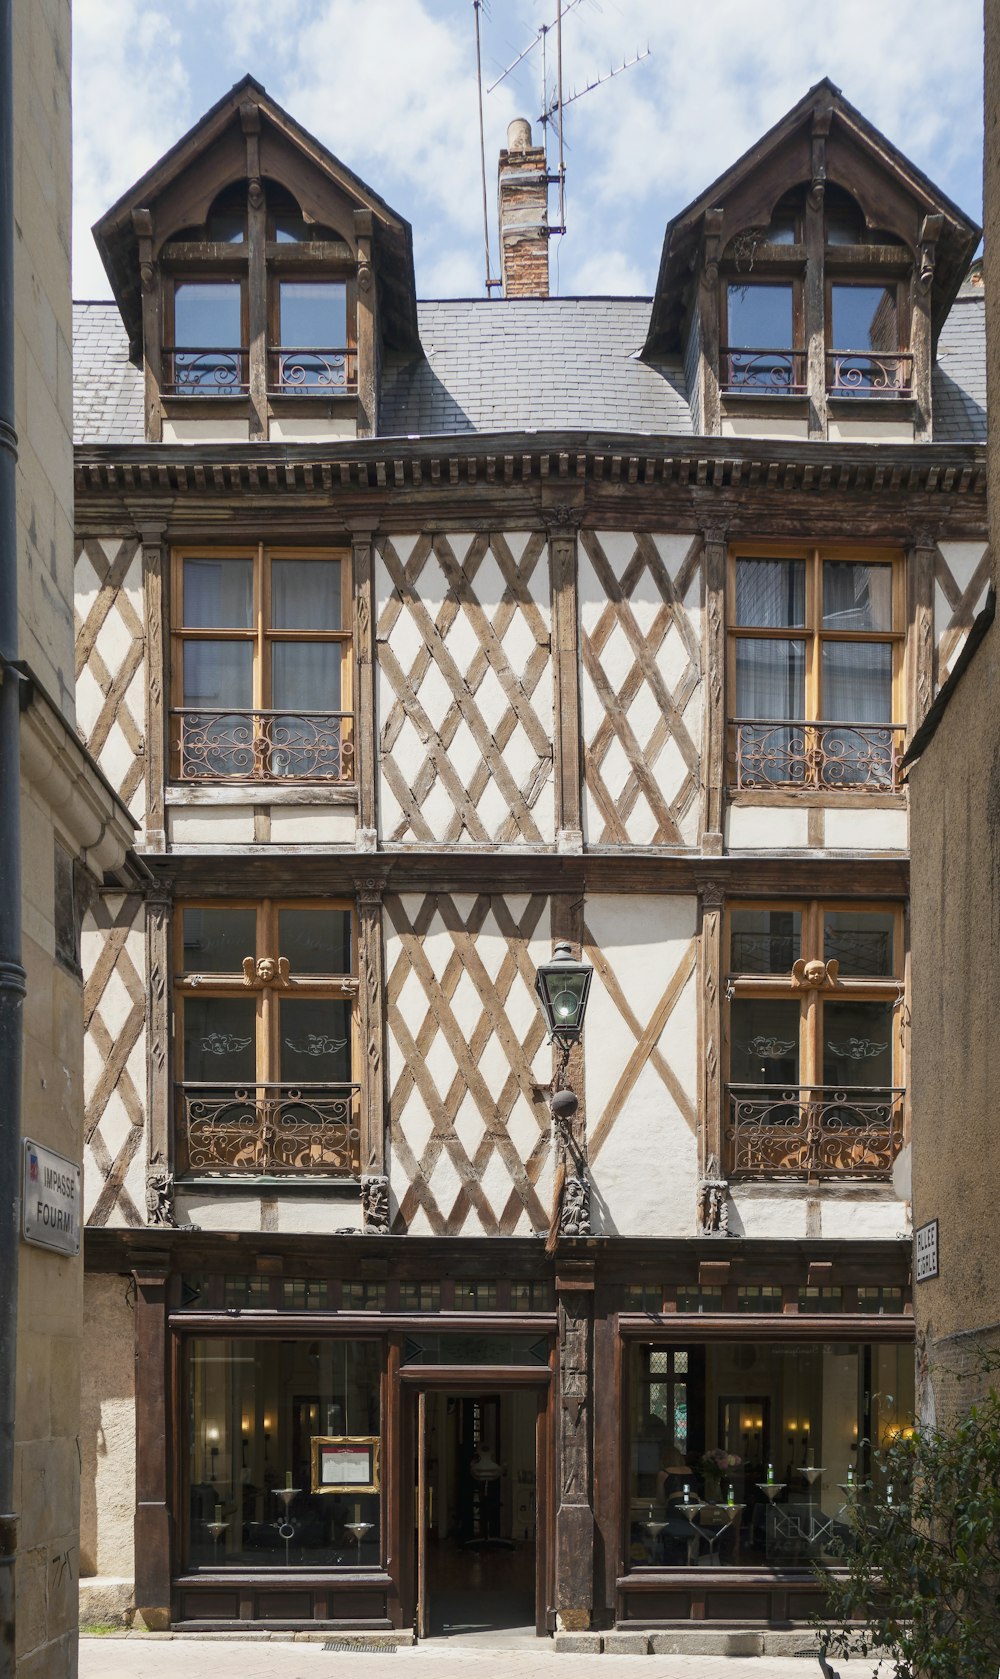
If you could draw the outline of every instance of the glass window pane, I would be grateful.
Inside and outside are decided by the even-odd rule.
[[[253,562],[251,558],[199,558],[185,558],[183,574],[183,621],[186,628],[211,628],[244,629],[253,627]]]
[[[190,708],[226,709],[249,710],[253,702],[253,647],[250,641],[198,641],[185,641],[183,659],[183,706]]]
[[[350,1003],[345,1000],[328,998],[282,997],[278,1005],[280,1041],[278,1077],[281,1083],[342,1084],[351,1082],[351,1044]]]
[[[823,1028],[823,1082],[826,1086],[887,1088],[893,1086],[893,1004],[889,1002],[844,1001],[824,1001]]]
[[[831,285],[831,319],[832,341],[830,348],[836,351],[873,351],[893,354],[899,350],[899,340],[895,286],[835,285]]]
[[[341,562],[337,560],[307,559],[274,559],[271,566],[271,619],[273,628],[320,631],[338,631],[342,628],[341,611]]]
[[[730,282],[728,288],[728,343],[731,348],[770,349],[791,349],[793,345],[792,284],[771,284]]]
[[[347,343],[346,300],[346,284],[334,281],[281,281],[279,285],[279,333],[281,345],[286,348],[343,349]]]
[[[243,959],[256,953],[256,914],[252,908],[231,908],[199,907],[183,909],[183,963],[185,973],[222,973],[238,975],[242,972]]]
[[[787,974],[801,953],[801,913],[796,910],[733,909],[730,918],[730,970],[735,973],[752,974]]]
[[[239,279],[226,279],[207,282],[177,282],[174,292],[174,329],[176,346],[185,349],[232,349],[241,346],[241,288]]]
[[[888,723],[892,721],[892,699],[893,651],[890,643],[823,642],[821,664],[822,695],[821,716],[831,720],[862,723]]]
[[[805,625],[805,564],[804,560],[760,559],[741,558],[736,562],[736,624],[740,627],[773,628],[794,628]]]
[[[279,909],[279,954],[288,959],[292,976],[307,974],[350,974],[352,970],[351,919],[350,910],[309,907]]]
[[[741,639],[737,641],[736,664],[736,711],[738,717],[765,721],[796,720],[802,718],[804,710],[805,644],[799,640]]]
[[[343,657],[340,644],[273,641],[271,645],[272,705],[274,709],[298,712],[337,711],[341,709],[341,681]]]
[[[892,629],[892,567],[888,564],[871,564],[853,561],[825,561],[823,567],[823,628],[845,631],[888,631]]]
[[[363,1464],[360,1459],[338,1484],[348,1490],[321,1490],[313,1475],[313,1441],[349,1436],[357,1442],[380,1434],[380,1385],[383,1354],[377,1342],[352,1340],[258,1340],[230,1338],[196,1339],[190,1342],[185,1551],[191,1569],[345,1569],[377,1566],[381,1557],[380,1496],[347,1485]]]
[[[824,916],[824,961],[837,960],[844,976],[872,977],[891,976],[895,970],[894,945],[896,920],[892,914],[845,910],[826,912]]]
[[[185,995],[183,1002],[184,1034],[184,1080],[229,1086],[253,1081],[256,1073],[256,1037],[257,1003],[253,996],[235,998],[201,995]]]
[[[796,1086],[799,1080],[800,1003],[795,999],[736,998],[731,1005],[730,1046],[730,1082],[737,1083]]]

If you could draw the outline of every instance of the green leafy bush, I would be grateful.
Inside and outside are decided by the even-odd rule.
[[[896,1679],[997,1679],[1000,1668],[1000,1398],[995,1389],[949,1428],[901,1434],[873,1455],[873,1477],[851,1491],[853,1538],[838,1563],[843,1573],[822,1575],[828,1596],[825,1617],[814,1622],[829,1655],[882,1656],[879,1671]]]

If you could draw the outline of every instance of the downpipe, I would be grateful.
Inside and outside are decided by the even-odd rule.
[[[20,678],[13,666],[18,657],[16,486],[17,450],[14,398],[13,20],[13,0],[0,0],[0,1679],[15,1679],[15,1564],[17,1545],[17,1517],[14,1510],[14,1462],[18,1271],[21,1201],[21,1074],[25,973],[22,961],[20,791]]]

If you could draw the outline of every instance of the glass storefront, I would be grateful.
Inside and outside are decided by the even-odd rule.
[[[185,1549],[188,1569],[375,1567],[381,1561],[381,1391],[384,1350],[378,1341],[334,1339],[256,1339],[205,1337],[189,1341],[187,1369],[189,1432],[188,1438]]]
[[[629,1357],[628,1567],[797,1566],[836,1558],[851,1541],[851,1507],[860,1483],[874,1475],[876,1497],[891,1498],[891,1489],[879,1485],[865,1442],[882,1445],[912,1424],[914,1404],[913,1350],[907,1343],[739,1343],[632,1346]]]

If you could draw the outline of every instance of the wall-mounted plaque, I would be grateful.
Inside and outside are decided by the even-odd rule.
[[[312,1493],[377,1493],[380,1489],[380,1442],[378,1436],[333,1436],[329,1437],[313,1436],[311,1443],[311,1463]]]
[[[915,1230],[915,1264],[914,1275],[917,1282],[930,1280],[939,1276],[939,1261],[938,1242],[939,1228],[938,1219],[933,1219]]]

